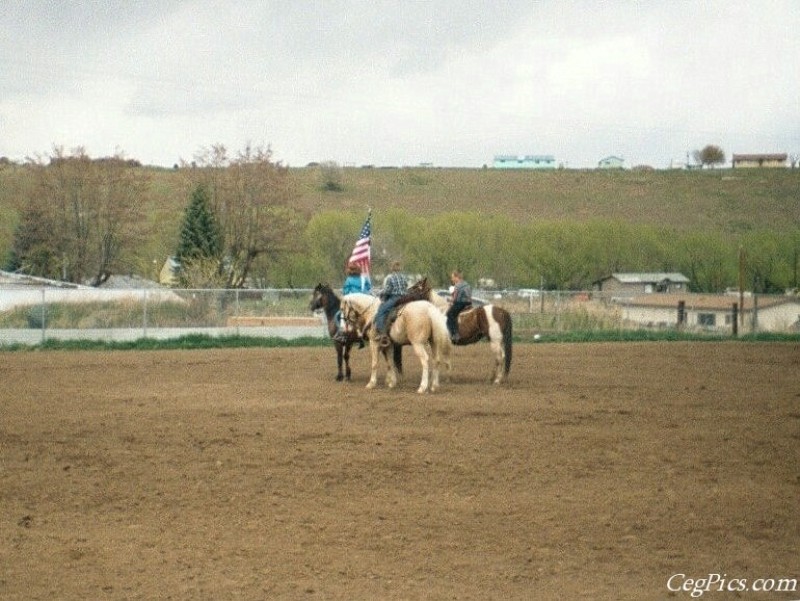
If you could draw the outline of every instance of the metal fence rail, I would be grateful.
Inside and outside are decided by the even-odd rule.
[[[36,290],[0,290],[0,342],[35,344],[50,338],[63,339],[133,340],[143,338],[167,339],[197,333],[213,336],[242,335],[246,336],[295,338],[304,336],[321,337],[327,335],[322,318],[308,311],[311,290],[188,290],[138,289],[134,290],[64,289],[41,288]]]
[[[135,340],[141,338],[168,339],[196,333],[218,336],[232,335],[287,338],[328,336],[323,317],[309,312],[310,289],[189,290],[181,289],[140,289],[110,290],[86,288],[27,287],[0,288],[0,344],[35,344],[51,339]],[[595,291],[476,291],[475,296],[500,305],[512,313],[515,332],[521,336],[570,332],[683,329],[689,331],[732,334],[733,323],[739,324],[741,333],[760,330],[775,331],[800,331],[800,297],[761,297],[761,313],[755,299],[734,313],[737,297],[719,295],[718,302],[710,302],[707,294],[697,301],[685,300],[683,306],[651,307],[636,305],[631,298],[608,297]],[[778,315],[772,308],[784,307]]]

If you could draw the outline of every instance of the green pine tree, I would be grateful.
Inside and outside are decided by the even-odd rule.
[[[214,213],[210,205],[210,197],[207,189],[203,185],[199,185],[194,191],[190,202],[186,209],[181,229],[179,242],[176,252],[176,259],[181,267],[181,278],[185,284],[193,284],[186,279],[192,267],[215,265],[217,270],[221,270],[222,240],[221,229]]]

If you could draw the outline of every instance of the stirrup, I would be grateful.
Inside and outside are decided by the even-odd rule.
[[[385,334],[383,334],[380,339],[379,343],[381,348],[387,348],[391,346],[392,342],[389,336]]]

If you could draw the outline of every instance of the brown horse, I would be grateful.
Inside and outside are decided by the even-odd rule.
[[[411,344],[422,366],[422,376],[417,393],[434,392],[439,388],[440,363],[444,363],[449,372],[451,345],[444,316],[432,303],[422,300],[406,303],[399,311],[389,330],[389,335],[396,348]],[[370,342],[371,358],[371,376],[366,388],[374,388],[377,384],[377,372],[380,349],[380,334],[371,325],[380,303],[379,298],[358,292],[343,296],[341,310],[346,320],[362,332],[366,331]],[[397,384],[397,372],[384,351],[387,367],[386,383],[389,388],[394,388]]]
[[[364,340],[357,331],[353,330],[346,333],[343,340],[335,338],[338,331],[337,321],[340,310],[340,299],[329,285],[320,283],[314,288],[309,306],[309,310],[313,312],[320,310],[324,312],[326,318],[328,333],[333,340],[337,358],[337,372],[336,381],[351,381],[350,353],[352,346],[357,343],[363,348]],[[395,369],[402,374],[402,347],[395,347],[393,357]]]
[[[495,366],[492,377],[493,383],[498,384],[509,374],[512,357],[512,322],[510,314],[503,308],[491,304],[487,304],[462,311],[458,316],[458,324],[459,340],[456,345],[468,345],[477,342],[483,338],[488,338],[495,360]],[[409,288],[408,292],[421,294],[440,309],[444,315],[450,304],[432,289],[425,277]]]

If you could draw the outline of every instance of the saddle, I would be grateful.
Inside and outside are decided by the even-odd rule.
[[[410,289],[405,294],[400,297],[387,315],[386,321],[387,331],[396,320],[402,308],[408,303],[421,300],[427,300],[427,291],[423,290],[416,290]]]
[[[427,300],[430,289],[429,285],[426,288],[416,289],[411,288],[407,290],[405,294],[400,297],[394,307],[399,307],[410,302],[422,300]]]
[[[384,349],[391,344],[388,333],[402,310],[408,303],[421,300],[427,300],[427,296],[428,290],[410,288],[406,293],[399,297],[394,305],[387,314],[385,320],[385,330],[386,334],[382,336],[381,345]]]

